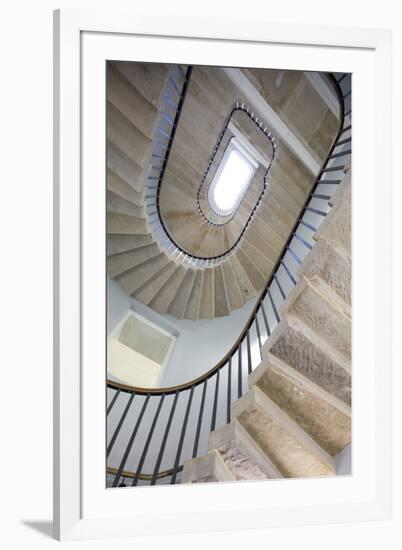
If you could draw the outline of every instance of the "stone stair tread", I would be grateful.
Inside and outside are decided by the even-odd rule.
[[[270,354],[258,374],[254,372],[249,377],[249,384],[254,384],[263,392],[283,411],[298,424],[303,431],[307,434],[323,449],[332,457],[341,451],[351,440],[351,418],[350,409],[341,402],[311,382],[305,377],[274,356]]]
[[[107,170],[107,189],[112,192],[116,195],[138,206],[143,206],[143,191],[139,192],[117,174],[115,173],[108,167]]]
[[[254,404],[239,415],[238,420],[251,436],[258,444],[261,449],[285,477],[314,477],[331,476],[335,474],[334,469],[327,464],[323,462],[314,454],[293,437],[284,427],[271,416],[266,413],[259,405]]]
[[[150,279],[168,264],[170,260],[164,253],[160,253],[159,255],[154,257],[140,265],[121,275],[116,278],[117,281],[124,291],[129,295],[131,295],[143,285],[143,282]]]
[[[107,190],[106,199],[106,206],[107,212],[111,212],[128,215],[135,217],[141,218],[145,218],[143,207],[135,204],[131,202],[109,190]]]
[[[272,336],[263,346],[263,358],[268,351],[282,360],[333,395],[350,405],[351,393],[350,363],[339,352],[298,319],[287,314],[281,320]]]
[[[218,448],[217,450],[221,456],[226,466],[230,470],[237,481],[244,480],[263,480],[267,479],[267,476],[250,456],[247,452],[245,445],[237,439],[235,439]]]
[[[187,269],[182,266],[177,266],[177,268],[155,296],[154,297],[149,304],[151,308],[160,313],[164,313],[168,312],[169,307],[178,292],[180,292],[180,287],[186,274]]]
[[[146,136],[135,126],[112,104],[108,103],[107,108],[107,134],[108,142],[113,144],[129,158],[142,169],[146,168],[150,158],[150,153],[152,141]]]
[[[149,63],[135,63],[123,61],[112,61],[111,65],[117,69],[130,83],[147,101],[156,106],[159,104],[160,98],[164,85],[166,77],[167,69],[165,65]]]
[[[222,267],[223,272],[224,282],[226,289],[228,300],[230,310],[234,310],[240,308],[245,303],[245,299],[240,290],[238,282],[228,262],[223,262]]]
[[[295,317],[307,325],[317,334],[343,355],[346,361],[350,361],[351,357],[351,321],[350,317],[344,314],[345,307],[341,307],[344,301],[340,298],[336,300],[336,295],[324,281],[321,285],[318,276],[311,280],[301,277],[280,307],[281,315],[285,312],[293,317]],[[333,299],[328,299],[329,295]]]
[[[109,256],[132,250],[153,243],[153,237],[149,234],[141,235],[111,234],[107,234],[107,255]]]
[[[325,239],[319,239],[310,253],[306,258],[298,271],[299,276],[303,275],[308,279],[312,279],[318,277],[326,283],[346,304],[351,305],[351,260],[349,255],[343,247],[333,242],[330,242]]]
[[[112,142],[108,140],[107,143],[107,167],[139,193],[142,194],[144,189],[144,185],[145,173],[143,169]]]
[[[146,305],[148,305],[154,297],[173,274],[177,267],[177,263],[171,261],[165,265],[156,273],[151,277],[145,281],[143,285],[137,290],[134,292],[133,296],[138,300]]]
[[[115,106],[131,123],[139,128],[148,138],[152,138],[153,130],[158,112],[155,106],[144,97],[126,78],[116,67],[110,64],[108,67],[107,82],[107,100]]]
[[[156,242],[136,249],[118,254],[109,257],[107,266],[108,274],[111,278],[113,278],[135,267],[160,254],[160,250]]]
[[[182,319],[184,316],[186,308],[197,273],[194,269],[188,269],[186,273],[180,286],[180,291],[175,296],[168,309],[168,313],[178,319]]]
[[[192,320],[196,320],[198,319],[200,299],[201,297],[203,278],[203,270],[198,270],[190,295],[188,299],[184,316],[187,319]]]
[[[109,212],[107,219],[107,233],[110,234],[146,235],[149,233],[146,219],[113,212]]]

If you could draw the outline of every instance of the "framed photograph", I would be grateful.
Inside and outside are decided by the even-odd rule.
[[[258,528],[274,526],[388,519],[391,505],[391,441],[390,250],[382,245],[391,231],[390,122],[390,35],[387,31],[274,24],[266,20],[175,18],[70,10],[54,13],[55,165],[55,476],[54,513],[55,537],[61,540]]]

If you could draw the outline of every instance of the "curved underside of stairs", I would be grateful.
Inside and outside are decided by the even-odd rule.
[[[186,265],[163,248],[152,230],[145,204],[148,178],[157,159],[152,157],[161,113],[165,112],[164,93],[173,68],[161,65],[121,62],[110,62],[107,71],[107,275],[117,280],[124,292],[160,313],[167,313],[179,319],[208,319],[229,314],[243,305],[263,288],[316,177],[281,139],[277,138],[278,155],[272,164],[268,187],[246,231],[235,249],[218,264],[201,269]],[[160,215],[174,241],[188,253],[205,257],[213,257],[227,250],[237,239],[260,193],[262,169],[258,171],[233,219],[222,228],[207,224],[197,210],[196,195],[219,135],[234,102],[247,100],[222,69],[196,66],[192,71],[175,136],[160,188]],[[277,71],[244,70],[243,74],[281,117],[291,126],[319,163],[327,155],[338,128],[338,120],[315,96],[311,85],[300,73],[288,71],[281,90],[271,86]],[[252,125],[238,117],[234,122],[269,162],[273,155],[265,143],[258,143],[259,137]],[[212,216],[202,189],[200,202],[208,216]],[[305,105],[306,114],[304,119],[300,103]]]

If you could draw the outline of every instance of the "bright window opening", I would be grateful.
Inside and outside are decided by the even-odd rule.
[[[209,199],[214,209],[218,214],[225,215],[231,214],[237,207],[253,177],[258,166],[257,162],[237,139],[232,139],[222,159],[219,167],[211,183],[209,191]]]

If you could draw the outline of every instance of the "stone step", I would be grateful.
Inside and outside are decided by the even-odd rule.
[[[184,316],[187,319],[195,321],[199,318],[199,310],[201,294],[202,290],[203,278],[203,270],[197,270],[197,274],[189,297],[186,308]]]
[[[280,307],[280,313],[286,312],[309,326],[312,330],[344,356],[346,360],[350,362],[351,358],[351,318],[345,313],[348,305],[331,290],[326,283],[318,278],[308,280],[302,276]]]
[[[213,319],[215,314],[214,309],[214,268],[205,268],[204,273],[201,294],[199,309],[199,319]]]
[[[159,107],[162,92],[165,85],[167,70],[167,65],[148,63],[135,63],[123,61],[114,61],[109,63],[120,72],[129,82],[148,102],[157,107]]]
[[[300,373],[276,357],[269,353],[265,359],[248,377],[249,387],[255,385],[285,413],[329,455],[333,457],[351,442],[351,410],[344,402],[332,396]]]
[[[236,418],[228,424],[210,433],[208,444],[208,448],[211,450],[215,449],[220,455],[226,466],[231,472],[235,480],[258,480],[282,477],[280,473],[273,465],[269,459],[263,455],[248,434],[239,423]]]
[[[251,458],[247,452],[247,448],[238,440],[233,440],[225,445],[217,449],[218,452],[226,466],[232,473],[236,481],[247,480],[257,481],[267,479],[267,477],[261,469]]]
[[[129,185],[142,196],[143,195],[145,180],[145,174],[144,170],[122,151],[111,141],[107,141],[106,155],[107,157],[107,167]]]
[[[152,140],[146,136],[135,126],[112,104],[108,102],[106,111],[107,115],[107,138],[109,143],[112,143],[136,164],[143,169],[147,168],[150,159]]]
[[[339,243],[351,255],[351,210],[352,206],[351,185],[351,172],[349,170],[339,187],[337,192],[331,201],[333,205],[330,212],[322,223],[314,238],[317,240],[322,238],[334,243]]]
[[[161,269],[150,278],[146,280],[138,290],[134,292],[133,296],[139,301],[144,304],[148,305],[154,297],[173,274],[177,267],[177,263],[171,261],[166,265],[164,265]]]
[[[107,234],[107,255],[109,256],[120,253],[125,252],[147,245],[151,244],[153,241],[151,234],[143,235],[134,235],[112,234]]]
[[[249,278],[247,273],[240,262],[238,258],[236,253],[231,255],[227,261],[231,268],[237,280],[240,290],[245,302],[246,302],[257,294]]]
[[[252,244],[245,237],[241,244],[241,248],[248,257],[253,263],[258,270],[264,278],[266,283],[270,275],[274,266],[274,262],[268,258],[259,250]]]
[[[160,253],[159,255],[148,260],[142,264],[123,274],[117,277],[117,280],[119,284],[126,293],[126,294],[131,295],[144,285],[144,281],[148,281],[161,270],[170,262],[169,258],[164,253]]]
[[[114,234],[145,235],[149,233],[147,222],[144,218],[139,218],[123,214],[113,213],[115,212],[109,212],[107,218],[107,234]]]
[[[272,413],[268,413],[260,404],[254,402],[238,414],[237,420],[253,439],[260,450],[272,463],[277,470],[285,477],[293,478],[302,477],[325,477],[335,475],[334,467],[329,465],[322,456],[318,456],[309,446],[302,444],[282,423],[278,421]]]
[[[312,280],[318,277],[328,285],[346,304],[351,305],[351,259],[345,248],[333,242],[331,243],[325,239],[321,238],[317,242],[312,250],[306,258],[298,271],[299,276],[304,275],[307,279]]]
[[[222,268],[223,272],[224,282],[226,289],[229,307],[231,311],[239,308],[243,306],[245,302],[244,296],[242,294],[236,277],[228,261],[222,262]]]
[[[278,256],[278,252],[276,251],[266,239],[264,234],[259,234],[254,227],[252,223],[251,225],[247,230],[244,236],[244,240],[248,242],[252,245],[262,254],[274,265]]]
[[[351,400],[351,385],[350,362],[341,354],[307,325],[291,315],[284,315],[271,336],[265,343],[262,349],[263,357],[269,352],[283,361],[331,394],[340,399],[349,405]]]
[[[187,460],[184,464],[182,475],[182,483],[203,483],[223,481],[235,481],[234,476],[225,464],[217,450],[211,450],[204,456],[189,460]]]
[[[215,317],[217,317],[229,315],[230,311],[228,302],[227,293],[221,264],[214,268],[214,309]]]
[[[108,190],[107,189],[106,198],[106,206],[107,212],[112,212],[131,216],[140,218],[145,216],[143,207],[137,205],[131,202]]]
[[[143,190],[140,192],[135,189],[128,183],[108,167],[107,170],[107,189],[115,194],[120,197],[138,206],[143,206],[143,197],[144,193]]]
[[[187,271],[186,267],[178,266],[171,276],[162,287],[149,304],[151,308],[160,313],[168,313],[169,307],[173,301],[177,293],[180,292],[180,288]]]
[[[266,282],[266,280],[259,270],[257,268],[252,260],[245,253],[242,248],[239,248],[234,255],[238,258],[238,259],[253,287],[256,292],[262,289]]]
[[[188,269],[182,282],[180,286],[180,291],[175,295],[174,299],[170,305],[168,311],[169,314],[178,319],[183,319],[188,301],[192,290],[197,273],[197,271],[193,269]]]
[[[152,244],[144,246],[140,248],[108,257],[107,265],[107,269],[109,277],[113,278],[131,269],[160,254],[160,250],[157,243],[152,243]]]
[[[107,71],[107,88],[106,93],[108,102],[113,105],[129,120],[132,125],[136,127],[146,136],[152,140],[153,132],[158,114],[157,108],[144,97],[113,65],[109,64]]]

